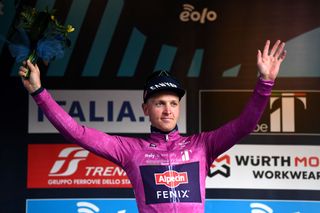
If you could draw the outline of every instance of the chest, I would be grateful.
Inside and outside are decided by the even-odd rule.
[[[136,178],[131,178],[133,185],[142,190],[142,187],[145,195],[145,202],[148,204],[164,203],[179,202],[201,202],[201,192],[200,187],[206,174],[201,174],[205,167],[205,154],[203,149],[190,146],[185,146],[180,148],[169,150],[146,149],[134,155],[133,163],[134,171],[128,175]]]
[[[155,165],[172,166],[182,164],[186,164],[194,162],[206,162],[206,155],[205,150],[203,150],[201,146],[197,146],[193,144],[187,140],[183,140],[181,141],[177,141],[174,143],[167,143],[155,144],[149,143],[151,144],[143,149],[138,150],[133,153],[132,160],[133,167],[146,166],[151,165]]]

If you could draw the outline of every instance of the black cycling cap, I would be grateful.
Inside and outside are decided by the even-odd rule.
[[[158,70],[160,71],[154,71],[147,79],[144,88],[143,99],[145,104],[149,98],[153,95],[161,91],[170,91],[176,93],[180,100],[184,96],[185,92],[185,91],[181,86],[180,82],[173,76],[167,71],[163,70]]]

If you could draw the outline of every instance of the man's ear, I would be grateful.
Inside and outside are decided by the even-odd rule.
[[[144,113],[145,116],[149,116],[147,104],[146,103],[142,103],[142,109]]]

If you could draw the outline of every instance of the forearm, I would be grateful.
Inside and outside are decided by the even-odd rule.
[[[212,152],[212,156],[216,157],[230,148],[236,143],[244,137],[253,131],[261,117],[268,102],[274,82],[272,81],[267,81],[259,79],[256,85],[252,95],[248,102],[239,116],[235,119],[231,121],[214,131],[207,133],[209,134],[208,143],[209,148]]]
[[[77,124],[77,122],[67,113],[63,110],[45,89],[41,89],[31,94],[33,97],[36,103],[46,116],[48,119],[53,125],[61,134],[69,139],[80,137],[79,135],[81,135],[83,131],[81,126]]]
[[[70,141],[79,145],[89,150],[98,155],[110,160],[119,165],[123,165],[124,159],[126,159],[123,148],[128,146],[122,144],[128,142],[124,142],[117,136],[112,136],[101,131],[81,125],[68,114],[62,107],[58,105],[56,101],[54,100],[46,89],[41,89],[43,90],[32,94],[35,101],[40,108],[52,124],[64,137]]]
[[[234,120],[232,128],[235,135],[239,135],[239,137],[242,137],[252,132],[256,126],[260,119],[262,115],[269,100],[269,98],[271,94],[273,85],[274,85],[274,81],[268,81],[264,80],[260,77],[256,85],[252,95],[250,99],[247,104],[238,118]]]
[[[102,147],[95,144],[99,141],[102,141],[108,138],[105,133],[81,125],[72,118],[62,107],[58,105],[56,101],[54,100],[46,89],[41,89],[32,94],[32,95],[36,103],[46,116],[47,118],[58,131],[67,139],[82,146],[95,152],[102,152],[97,148]]]

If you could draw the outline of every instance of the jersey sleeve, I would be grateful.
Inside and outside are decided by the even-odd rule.
[[[115,136],[110,135],[98,130],[81,125],[75,120],[61,107],[57,103],[45,88],[42,92],[33,96],[36,103],[40,108],[55,128],[69,141],[75,143],[84,148],[115,163],[123,167],[126,163],[126,160],[132,151],[130,151],[131,146],[128,146],[129,142],[125,137]]]
[[[261,117],[268,102],[274,82],[272,81],[267,81],[259,79],[251,96],[249,100],[244,108],[238,117],[215,130],[210,131],[202,133],[201,132],[202,138],[205,142],[206,147],[208,155],[208,163],[213,163],[214,159],[237,143],[241,139],[253,131]]]

